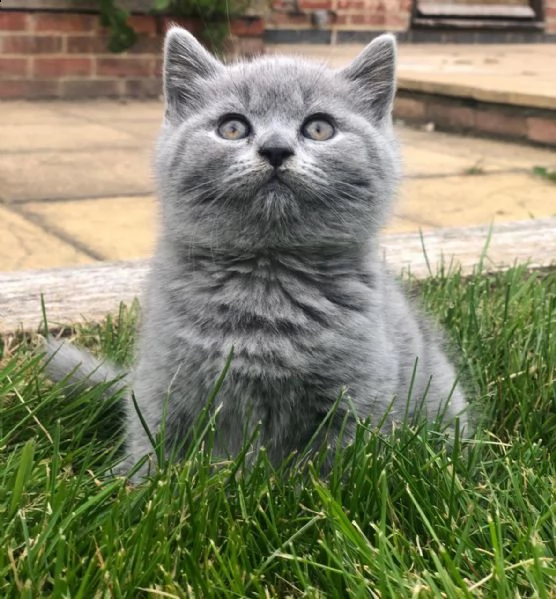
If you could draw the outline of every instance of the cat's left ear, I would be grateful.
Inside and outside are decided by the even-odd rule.
[[[370,109],[374,117],[381,120],[387,117],[391,114],[396,88],[395,76],[396,72],[396,41],[394,36],[390,34],[383,34],[371,41],[359,55],[345,68],[341,72],[345,77],[357,84],[363,96],[363,100]]]
[[[208,79],[219,71],[225,68],[222,63],[212,56],[196,39],[190,32],[175,25],[167,32],[164,45],[164,91],[167,116],[172,116],[186,111],[188,107],[204,102],[199,93],[199,79]]]

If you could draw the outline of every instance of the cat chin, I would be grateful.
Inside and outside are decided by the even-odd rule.
[[[276,176],[274,176],[266,183],[261,187],[257,194],[256,200],[260,200],[280,206],[284,206],[284,203],[295,201],[296,195],[288,183]]]

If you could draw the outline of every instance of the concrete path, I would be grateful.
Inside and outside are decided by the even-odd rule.
[[[153,144],[160,121],[162,108],[160,102],[141,102],[123,103],[105,101],[85,103],[1,103],[0,111],[0,271],[56,267],[92,263],[96,261],[141,258],[151,254],[155,234],[156,210],[151,164]],[[556,168],[556,152],[492,141],[410,129],[402,126],[398,130],[403,146],[406,177],[388,232],[402,232],[547,217],[556,215],[556,184],[534,174],[535,167]]]

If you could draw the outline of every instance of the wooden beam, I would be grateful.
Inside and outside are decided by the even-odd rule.
[[[93,266],[7,273],[0,273],[0,334],[22,329],[28,331],[37,330],[41,323],[41,294],[44,295],[49,325],[57,326],[85,319],[94,320],[103,318],[107,313],[116,311],[121,301],[130,302],[141,293],[148,267],[148,261],[137,261],[102,263]],[[484,270],[492,271],[506,268],[515,263],[528,262],[531,267],[547,267],[556,264],[556,217],[522,222],[498,224],[491,229],[487,226],[437,229],[420,234],[412,233],[384,235],[380,241],[384,256],[394,273],[409,269],[415,276],[423,278],[429,275],[429,264],[433,274],[441,264],[460,266],[464,273],[470,273],[484,255]]]

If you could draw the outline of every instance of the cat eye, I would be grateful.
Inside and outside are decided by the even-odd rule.
[[[303,136],[314,141],[326,141],[332,138],[335,133],[335,129],[330,120],[323,116],[316,116],[306,120],[301,129]]]
[[[246,120],[238,116],[229,116],[221,120],[217,130],[219,135],[224,139],[233,141],[243,139],[249,136],[250,132],[250,127]]]

